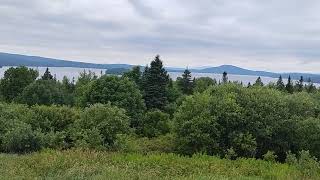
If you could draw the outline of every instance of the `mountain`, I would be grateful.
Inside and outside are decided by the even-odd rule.
[[[196,73],[210,73],[223,74],[221,73],[226,72],[229,74],[242,75],[259,76],[263,76],[268,77],[277,78],[281,75],[284,78],[288,78],[289,76],[290,75],[292,79],[297,80],[302,76],[304,77],[305,81],[309,79],[309,78],[314,82],[319,83],[320,81],[320,76],[319,74],[301,73],[294,73],[296,72],[290,73],[278,73],[263,71],[255,71],[241,68],[236,66],[230,65],[222,65],[222,66],[206,68],[202,69],[192,69],[189,71]]]
[[[125,64],[100,64],[88,63],[73,61],[61,60],[57,59],[47,58],[36,56],[29,56],[16,54],[0,53],[0,66],[21,66],[46,67],[70,67],[87,68],[108,69],[111,73],[112,69],[124,71],[133,67],[135,65]],[[306,81],[309,77],[314,83],[320,83],[320,74],[298,73],[278,73],[263,71],[258,71],[250,70],[231,65],[223,65],[216,67],[211,67],[205,66],[197,68],[189,69],[193,73],[211,73],[222,74],[225,70],[229,74],[242,75],[259,76],[263,76],[268,77],[277,78],[281,75],[283,78],[287,78],[290,74],[291,78],[296,80],[300,79],[300,76],[303,76]],[[185,68],[177,67],[167,67],[167,71],[172,72],[183,72]]]
[[[82,62],[70,61],[56,59],[33,56],[20,55],[16,54],[0,53],[0,66],[22,66],[43,67],[68,67],[89,68],[105,69],[116,68],[125,68],[129,69],[134,65],[122,64],[102,64],[86,63]]]

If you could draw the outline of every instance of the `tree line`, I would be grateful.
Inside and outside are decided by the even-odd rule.
[[[49,69],[40,77],[37,71],[23,67],[9,68],[0,82],[1,103],[0,108],[0,152],[21,153],[36,151],[44,148],[65,149],[76,147],[113,150],[118,149],[127,149],[142,142],[151,149],[162,152],[172,152],[187,155],[202,153],[232,158],[243,157],[263,158],[271,153],[278,161],[284,161],[289,154],[296,154],[307,149],[311,155],[319,158],[320,140],[320,92],[311,82],[305,83],[303,77],[294,84],[289,76],[288,82],[284,84],[281,75],[276,83],[264,85],[259,76],[254,84],[244,85],[240,82],[229,82],[227,72],[223,73],[221,81],[207,77],[193,78],[188,68],[177,80],[172,80],[163,66],[160,56],[156,56],[143,70],[138,66],[120,76],[106,75],[99,77],[89,71],[82,72],[77,80],[71,80],[66,77],[61,81],[56,80],[51,74]]]

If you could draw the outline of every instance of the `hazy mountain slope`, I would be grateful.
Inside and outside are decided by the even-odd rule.
[[[102,64],[86,63],[82,62],[61,60],[57,59],[47,58],[35,56],[29,56],[14,54],[0,53],[0,66],[19,66],[24,65],[24,66],[47,67],[73,67],[88,68],[111,69],[118,68],[125,69],[129,69],[134,65],[124,64]],[[207,67],[200,69],[201,68],[193,69],[189,69],[194,73],[211,73],[222,74],[225,70],[229,74],[241,75],[262,76],[278,78],[281,74],[283,78],[288,78],[289,74],[293,79],[300,79],[300,75],[304,77],[305,81],[309,78],[314,82],[320,83],[320,74],[296,73],[276,73],[264,71],[255,71],[246,69],[231,65],[223,65],[216,67]],[[183,72],[185,68],[177,67],[168,67],[167,70],[171,72]]]
[[[92,68],[106,69],[113,68],[128,68],[132,67],[132,65],[124,64],[99,64],[87,63],[72,61],[61,60],[34,56],[28,56],[15,54],[1,53],[0,54],[0,66],[19,66],[23,65],[26,66],[47,67],[71,67]]]

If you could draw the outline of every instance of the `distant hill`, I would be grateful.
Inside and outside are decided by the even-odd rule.
[[[43,67],[68,67],[89,68],[103,69],[118,68],[124,68],[129,69],[133,66],[132,65],[124,64],[101,64],[87,63],[72,61],[61,60],[57,59],[47,58],[35,56],[28,56],[15,54],[1,53],[0,54],[0,66],[22,66]]]
[[[284,78],[288,78],[289,76],[290,75],[292,79],[296,80],[300,79],[301,76],[303,76],[305,81],[306,81],[310,78],[313,82],[319,83],[320,81],[320,76],[319,74],[301,73],[278,73],[263,71],[255,71],[241,68],[236,66],[230,65],[222,65],[222,66],[206,68],[202,69],[191,69],[191,72],[204,73],[212,73],[221,74],[225,71],[229,74],[242,75],[259,76],[263,76],[268,77],[277,78],[281,75]]]
[[[87,68],[108,69],[109,72],[125,72],[125,69],[130,69],[135,65],[125,64],[100,64],[88,63],[73,61],[62,60],[35,56],[29,56],[14,54],[0,53],[0,66],[21,66],[46,67],[70,67]],[[211,73],[222,74],[225,70],[229,74],[242,75],[259,76],[263,76],[267,77],[278,78],[281,74],[283,78],[288,78],[289,74],[294,80],[300,79],[300,75],[304,77],[305,81],[309,78],[316,83],[320,83],[320,74],[298,73],[278,73],[263,71],[255,71],[246,69],[231,65],[223,65],[216,67],[208,67],[206,66],[201,68],[189,69],[194,73]],[[175,67],[168,67],[166,71],[173,72],[183,72],[184,68],[179,67],[173,68]]]

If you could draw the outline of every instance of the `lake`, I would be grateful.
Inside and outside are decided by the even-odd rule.
[[[51,74],[55,76],[57,80],[62,80],[64,76],[66,76],[70,79],[74,78],[77,80],[79,76],[80,73],[84,71],[89,71],[93,72],[98,76],[100,76],[105,73],[106,69],[83,68],[64,67],[49,67]],[[244,86],[250,82],[251,84],[255,82],[258,77],[259,76],[238,75],[228,74],[228,79],[231,81],[236,81],[243,82]],[[192,73],[192,76],[197,78],[202,77],[209,77],[217,79],[217,81],[222,79],[222,74],[204,73]],[[261,77],[262,80],[264,84],[267,84],[271,82],[276,82],[278,78],[265,77]],[[39,71],[40,77],[45,72],[46,68],[47,67],[29,67]],[[183,74],[179,72],[169,72],[171,79],[175,79]],[[11,67],[4,67],[0,68],[0,78],[4,77],[4,72]],[[319,88],[320,84],[314,84]],[[288,82],[286,81],[288,80],[284,79],[284,83]]]

